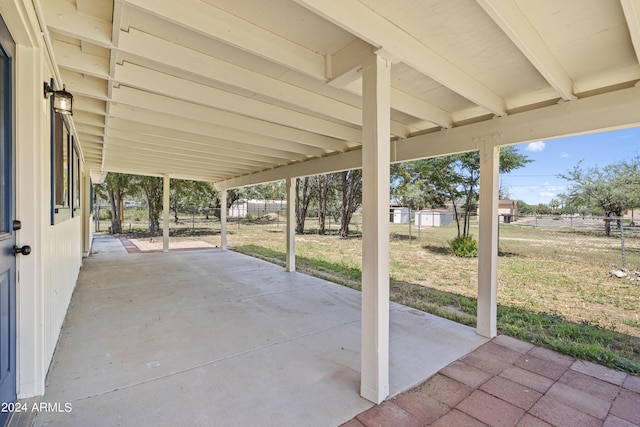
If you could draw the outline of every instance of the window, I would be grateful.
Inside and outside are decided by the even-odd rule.
[[[52,166],[51,170],[52,178],[52,225],[61,222],[71,217],[70,200],[70,168],[71,164],[70,153],[70,146],[71,138],[67,127],[61,115],[52,111],[53,116],[52,125]]]
[[[51,214],[51,224],[54,225],[74,217],[80,216],[81,212],[81,162],[79,152],[73,137],[62,114],[57,113],[51,108]]]
[[[71,144],[73,148],[73,174],[72,172],[73,180],[73,212],[74,216],[80,215],[79,214],[81,200],[80,181],[81,172],[80,165],[80,158],[76,148],[75,144]],[[71,140],[73,143],[73,136]]]

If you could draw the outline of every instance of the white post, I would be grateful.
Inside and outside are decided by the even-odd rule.
[[[480,151],[479,229],[478,284],[477,319],[477,334],[491,339],[497,335],[497,268],[498,246],[498,204],[499,182],[499,161],[500,147],[483,146]]]
[[[170,179],[169,175],[164,175],[163,180],[163,252],[169,252],[169,229],[170,207]]]
[[[362,337],[361,360],[361,396],[375,403],[381,403],[389,394],[389,240],[390,160],[390,74],[391,64],[382,57],[373,54],[363,62],[363,131],[362,160],[363,182],[362,265]]]
[[[92,236],[91,225],[92,227],[91,209],[93,202],[91,198],[91,178],[85,167],[83,167],[81,187],[82,193],[81,202],[81,206],[83,229],[83,257],[89,257],[92,241]]]
[[[295,196],[296,190],[295,186],[296,178],[288,177],[285,182],[287,194],[287,207],[286,230],[286,272],[295,272],[296,268],[295,263],[295,221],[296,217],[295,200]]]
[[[222,189],[221,192],[220,214],[221,228],[221,249],[226,251],[227,247],[227,189]]]

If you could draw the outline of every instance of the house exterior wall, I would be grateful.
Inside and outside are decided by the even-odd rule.
[[[16,43],[16,56],[14,60],[14,90],[15,122],[14,129],[16,165],[16,219],[22,220],[22,229],[16,232],[17,245],[31,245],[32,253],[28,256],[19,256],[16,260],[18,282],[16,299],[17,315],[17,386],[18,398],[25,398],[43,394],[45,379],[82,263],[83,250],[87,239],[84,216],[89,214],[83,199],[86,195],[86,172],[81,165],[81,209],[77,210],[71,219],[51,225],[51,168],[50,109],[48,100],[44,98],[43,83],[55,77],[40,31],[32,1],[15,0],[0,3],[0,12]]]

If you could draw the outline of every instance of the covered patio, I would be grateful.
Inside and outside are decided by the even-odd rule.
[[[40,412],[34,425],[207,425],[321,426],[340,425],[374,405],[360,396],[360,364],[361,292],[298,273],[288,273],[279,266],[221,249],[159,253],[128,254],[118,239],[108,236],[98,236],[81,272],[49,374],[43,402],[71,404],[72,412]],[[488,340],[477,335],[474,329],[397,304],[390,303],[390,394],[406,391]]]
[[[232,409],[237,416],[262,416],[257,408],[268,405],[276,418],[285,396],[300,398],[299,418],[312,421],[310,409],[334,394],[339,405],[362,408],[382,401],[429,375],[412,371],[446,353],[457,359],[458,337],[435,326],[443,321],[393,305],[389,317],[389,170],[392,163],[478,150],[480,209],[477,330],[462,329],[474,345],[496,336],[499,163],[500,146],[640,126],[640,3],[636,0],[455,1],[429,0],[272,0],[9,0],[0,2],[0,11],[16,46],[14,81],[18,171],[17,215],[25,222],[18,243],[33,245],[33,255],[17,260],[20,282],[16,314],[17,398],[41,396],[57,339],[62,336],[49,378],[49,396],[75,401],[73,418],[93,412],[92,421],[115,417],[139,399],[128,420],[159,413],[176,416],[229,410],[230,395],[255,396],[249,405]],[[137,174],[163,178],[163,251],[169,252],[170,178],[213,182],[221,196],[221,250],[189,254],[99,254],[85,262],[64,330],[60,329],[83,257],[90,251],[90,184],[103,181],[107,173]],[[362,294],[318,282],[303,286],[295,264],[294,210],[297,178],[362,168]],[[287,186],[287,272],[225,252],[227,198],[235,188],[282,180]],[[74,94],[73,115],[56,112],[42,86]],[[145,387],[167,395],[161,408],[156,404],[134,391]],[[73,365],[87,370],[64,372],[63,355],[72,348],[80,355]],[[251,357],[271,375],[264,378],[244,368]],[[101,399],[114,399],[115,405],[82,410]],[[182,393],[198,380],[207,394]],[[60,183],[61,206],[54,203],[52,182]],[[199,343],[182,359],[186,341]],[[58,210],[72,218],[55,224]],[[418,328],[420,336],[407,334],[422,322],[430,325]],[[76,196],[71,204],[69,185],[73,180]],[[324,397],[301,397],[304,390]]]

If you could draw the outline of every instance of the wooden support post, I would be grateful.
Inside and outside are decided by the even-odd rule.
[[[389,261],[390,137],[390,62],[377,55],[372,55],[363,62],[363,135],[362,158],[363,181],[362,270],[362,334],[361,363],[361,396],[375,403],[381,403],[389,394]]]
[[[169,252],[169,232],[170,210],[170,179],[169,175],[164,175],[163,180],[163,252]]]
[[[499,182],[499,167],[500,147],[494,147],[487,145],[480,148],[480,177],[479,220],[478,271],[477,334],[491,339],[497,335],[497,268],[498,246],[498,204]]]
[[[227,247],[227,190],[225,189],[221,191],[220,215],[221,227],[221,249],[226,251]]]
[[[296,190],[295,186],[296,178],[288,177],[286,180],[287,202],[286,234],[286,272],[293,272],[296,270],[295,255],[295,229],[296,225],[295,218],[296,213],[295,204],[295,194]]]

